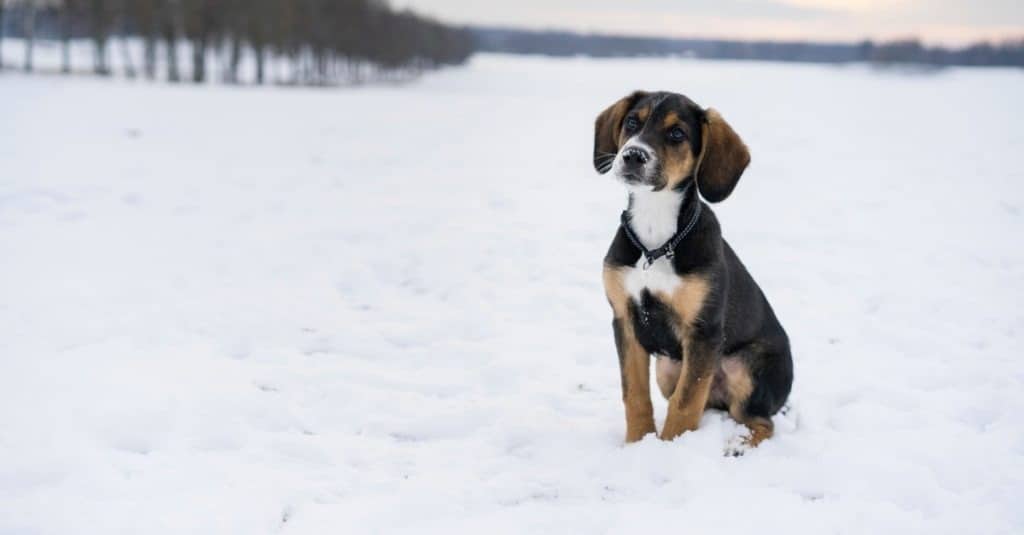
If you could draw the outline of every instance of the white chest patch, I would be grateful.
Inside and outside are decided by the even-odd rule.
[[[658,259],[646,270],[642,269],[646,260],[641,256],[635,267],[626,272],[624,278],[624,288],[633,299],[638,301],[644,289],[654,292],[662,292],[669,295],[682,284],[682,279],[675,273],[670,260],[664,257]]]
[[[641,242],[650,250],[661,246],[675,235],[680,207],[684,198],[684,194],[671,191],[653,192],[649,190],[633,189],[631,193],[630,211],[631,215],[631,227]],[[663,256],[657,260],[647,270],[642,269],[646,260],[642,255],[636,265],[625,274],[624,281],[625,290],[633,299],[638,300],[644,289],[654,292],[672,293],[682,282],[675,272],[669,259]]]

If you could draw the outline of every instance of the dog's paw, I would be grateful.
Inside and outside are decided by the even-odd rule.
[[[728,457],[741,457],[752,448],[748,441],[748,437],[742,436],[735,436],[727,443],[723,451],[723,456]]]
[[[654,429],[650,431],[633,433],[627,433],[625,439],[625,444],[629,444],[634,443],[641,441],[646,437],[655,433]]]
[[[627,427],[625,437],[625,441],[627,444],[640,441],[648,435],[657,432],[653,418],[648,419],[639,419],[639,421],[627,421]]]

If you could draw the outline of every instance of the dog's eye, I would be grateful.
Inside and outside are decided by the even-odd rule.
[[[676,127],[669,130],[668,134],[668,138],[670,141],[678,143],[683,141],[685,138],[685,132],[680,128]]]
[[[629,116],[626,120],[624,125],[627,132],[631,132],[636,130],[639,126],[639,120],[634,116]]]

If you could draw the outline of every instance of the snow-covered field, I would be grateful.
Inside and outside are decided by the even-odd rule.
[[[478,55],[467,68],[439,72],[409,86],[332,90],[169,86],[75,77],[0,75],[0,533],[602,533],[1019,533],[1024,530],[1024,318],[1020,306],[1024,281],[1023,72],[1008,70],[951,70],[928,74],[784,64],[666,60],[547,60]],[[592,120],[601,108],[636,87],[677,90],[720,110],[750,145],[754,161],[732,198],[716,207],[724,232],[772,302],[793,342],[797,376],[788,414],[776,417],[777,436],[740,458],[722,456],[742,429],[719,413],[707,413],[699,430],[668,444],[652,438],[623,447],[624,420],[608,308],[600,284],[600,263],[625,200],[621,187],[591,169]]]

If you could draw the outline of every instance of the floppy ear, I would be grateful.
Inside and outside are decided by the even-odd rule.
[[[750,154],[744,142],[721,116],[717,110],[709,108],[705,111],[702,129],[702,148],[695,174],[699,191],[706,200],[715,203],[722,201],[730,195],[750,161]]]
[[[617,138],[622,126],[622,122],[625,115],[635,102],[647,93],[642,91],[637,91],[621,99],[603,111],[597,118],[595,122],[595,127],[593,157],[593,163],[595,168],[599,173],[604,174],[610,169],[612,161],[618,150]]]

